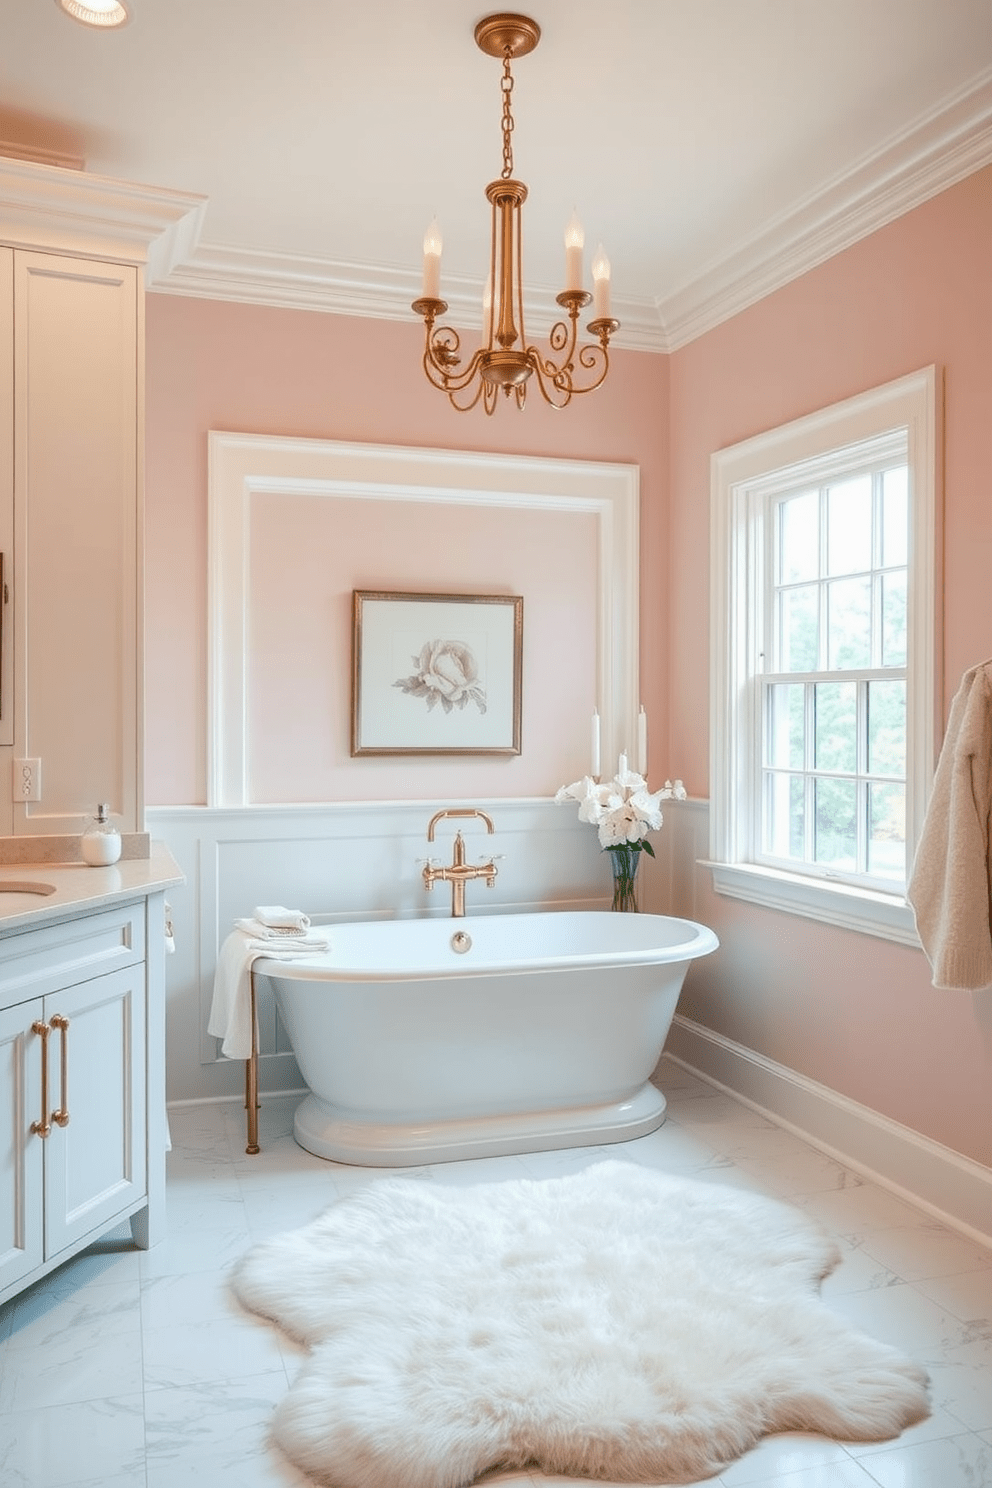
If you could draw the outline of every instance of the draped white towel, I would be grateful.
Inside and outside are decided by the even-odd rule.
[[[242,927],[257,924],[254,920],[239,921],[221,946],[216,967],[208,1033],[222,1040],[222,1054],[231,1059],[248,1059],[251,1054],[253,1032],[251,1018],[250,971],[254,961],[261,958],[288,960],[327,950],[330,942],[318,932],[289,933],[270,930],[265,934],[252,933]]]
[[[253,918],[266,928],[281,930],[288,929],[303,933],[310,929],[311,920],[304,912],[277,905],[275,906],[257,906],[253,911]]]

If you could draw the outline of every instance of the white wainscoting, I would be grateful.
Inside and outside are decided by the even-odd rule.
[[[469,863],[497,854],[498,877],[492,890],[481,881],[467,884],[468,913],[567,908],[609,908],[611,889],[609,866],[600,853],[595,829],[578,821],[576,811],[547,799],[500,799],[471,801],[409,801],[230,808],[154,808],[145,813],[150,834],[167,845],[187,878],[185,885],[169,893],[177,949],[167,962],[168,1100],[227,1099],[244,1091],[244,1064],[220,1057],[218,1041],[206,1033],[218,950],[234,921],[262,903],[303,909],[316,924],[369,918],[451,914],[450,891],[438,883],[428,894],[421,879],[422,864],[427,855],[449,862],[455,829],[462,828]],[[260,1085],[263,1093],[301,1089],[300,1075],[280,1029],[271,996],[263,993],[259,1010],[261,1049]],[[475,804],[493,817],[497,834],[489,837],[481,820],[440,822],[433,846],[426,843],[426,827],[436,809]]]

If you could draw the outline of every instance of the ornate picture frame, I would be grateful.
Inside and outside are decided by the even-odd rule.
[[[509,595],[447,594],[354,590],[353,595],[352,714],[351,756],[519,755],[521,751],[523,597]]]

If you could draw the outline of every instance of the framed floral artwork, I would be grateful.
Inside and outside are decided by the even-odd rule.
[[[515,755],[521,752],[522,643],[523,605],[522,596],[411,593],[355,590],[353,596],[352,755]]]

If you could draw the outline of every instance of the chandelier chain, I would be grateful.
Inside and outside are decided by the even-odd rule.
[[[511,97],[514,85],[510,65],[511,53],[508,47],[504,54],[501,88],[503,99],[502,124],[503,146],[503,168],[501,174],[501,179],[511,179],[513,174],[513,159],[511,137],[514,126],[511,110]]]

